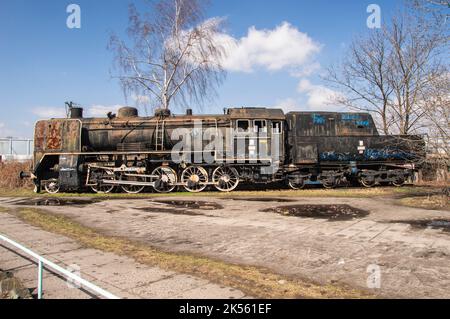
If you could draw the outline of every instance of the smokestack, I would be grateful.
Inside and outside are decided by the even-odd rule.
[[[69,118],[74,119],[79,119],[83,118],[83,108],[79,107],[71,107],[70,110]]]

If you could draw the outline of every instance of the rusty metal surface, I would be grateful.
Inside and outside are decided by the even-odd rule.
[[[62,132],[63,134],[62,128],[64,123],[60,121],[54,120],[48,122],[48,125],[46,129],[46,144],[45,149],[48,151],[61,151],[62,149]]]
[[[81,127],[82,125],[80,121],[76,120],[67,120],[69,121],[64,121],[63,132],[63,149],[67,151],[78,151],[80,150],[81,140],[80,141],[81,135]]]
[[[77,120],[61,119],[52,119],[54,120],[42,121],[37,122],[35,128],[35,141],[34,160],[36,165],[41,160],[44,154],[48,153],[77,152],[81,151],[81,121]]]
[[[198,136],[202,141],[201,150],[205,150],[211,141],[202,137],[206,129],[212,128],[216,138],[221,134],[225,149],[213,155],[216,161],[224,156],[239,164],[252,164],[264,161],[280,163],[282,170],[279,174],[261,174],[257,165],[249,165],[239,166],[239,172],[245,180],[256,182],[267,182],[282,180],[287,166],[291,171],[302,170],[303,175],[314,174],[323,167],[332,172],[334,168],[343,169],[351,163],[391,163],[391,161],[405,161],[410,159],[406,153],[412,150],[411,144],[398,137],[384,136],[379,135],[370,114],[364,113],[300,112],[292,112],[285,115],[281,109],[252,108],[229,109],[225,115],[185,115],[150,117],[113,117],[81,119],[54,119],[38,122],[36,126],[35,163],[44,163],[37,174],[43,180],[53,178],[61,158],[68,154],[80,161],[80,166],[91,163],[102,163],[108,166],[127,164],[148,167],[163,162],[171,163],[170,157],[173,147],[190,134],[192,140]],[[239,124],[237,120],[248,121],[248,128],[241,126],[239,131],[233,130]],[[191,150],[185,159],[189,161],[201,151]],[[265,120],[265,124],[256,124],[256,120]],[[275,143],[277,135],[281,140],[279,144]],[[255,127],[260,135],[253,135]],[[72,182],[79,183],[76,175]]]
[[[43,151],[44,149],[45,130],[46,124],[47,126],[47,121],[38,121],[35,126],[34,143],[35,152],[36,151]]]

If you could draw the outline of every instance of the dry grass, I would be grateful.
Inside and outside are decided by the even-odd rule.
[[[106,236],[93,229],[88,228],[65,217],[47,213],[41,210],[28,208],[19,210],[14,213],[27,223],[37,226],[45,230],[72,238],[84,246],[130,257],[141,263],[162,268],[168,270],[193,275],[223,285],[238,289],[250,296],[262,298],[368,298],[373,297],[365,292],[338,285],[321,285],[272,273],[268,270],[255,267],[232,264],[199,256],[164,252],[136,242],[121,238]]]
[[[19,177],[19,173],[22,171],[29,171],[30,169],[31,162],[23,162],[25,163],[17,162],[0,162],[0,192],[4,192],[22,190],[28,190],[33,187],[32,182],[28,179],[21,180]]]
[[[341,188],[329,190],[317,188],[318,189],[290,190],[283,189],[279,190],[249,190],[235,191],[231,193],[213,192],[192,193],[186,192],[176,192],[167,194],[153,193],[130,194],[122,193],[101,194],[89,193],[80,194],[78,193],[61,193],[53,195],[44,193],[40,194],[36,194],[29,188],[9,189],[0,187],[0,196],[17,197],[88,197],[101,198],[122,199],[140,198],[165,197],[183,196],[198,197],[213,197],[226,198],[249,197],[295,197],[299,198],[318,197],[362,198],[402,196],[409,195],[425,195],[436,192],[436,189],[431,187],[419,187],[408,186],[400,188],[390,187],[377,187],[369,189],[363,188]]]
[[[429,196],[409,197],[401,199],[400,202],[403,205],[411,207],[416,207],[435,210],[445,210],[450,211],[450,200],[448,196],[444,195],[431,195]]]

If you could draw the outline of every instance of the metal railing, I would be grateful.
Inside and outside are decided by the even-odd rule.
[[[7,150],[3,150],[4,155],[32,155],[33,142],[35,142],[31,139],[20,139],[11,137],[1,138],[0,136],[0,143],[7,143],[1,147]]]
[[[1,160],[10,161],[8,160],[24,161],[32,159],[33,145],[34,141],[31,139],[20,139],[11,137],[1,138],[0,136],[0,156]]]
[[[75,274],[50,261],[44,258],[36,253],[16,242],[0,234],[0,241],[3,241],[9,244],[22,251],[28,255],[36,259],[38,266],[38,299],[42,299],[43,291],[43,273],[44,267],[52,270],[72,280],[77,283],[82,287],[84,287],[97,294],[98,295],[108,299],[120,299],[120,298],[109,292],[97,286]]]

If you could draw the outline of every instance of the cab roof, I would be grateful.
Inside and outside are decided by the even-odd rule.
[[[280,120],[285,120],[285,115],[282,109],[262,108],[255,108],[243,107],[241,108],[231,108],[227,110],[227,114],[229,115],[230,119],[259,119]]]

